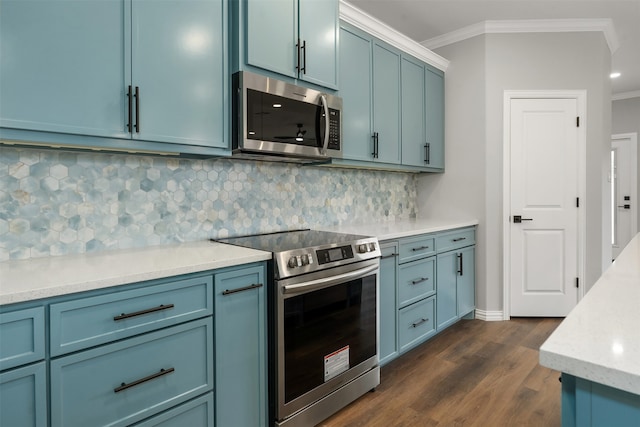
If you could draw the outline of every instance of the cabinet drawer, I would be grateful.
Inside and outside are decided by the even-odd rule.
[[[437,235],[437,244],[438,252],[444,252],[475,244],[475,228],[467,228]]]
[[[51,361],[51,426],[71,426],[128,425],[211,390],[213,386],[213,327],[211,318],[198,320],[60,358]]]
[[[0,314],[0,371],[44,359],[45,355],[45,337],[44,330],[45,326],[44,317],[44,306],[10,312]]]
[[[186,403],[167,411],[135,425],[135,427],[206,427],[214,425],[214,402],[213,393],[209,393]]]
[[[39,363],[11,370],[0,374],[0,426],[39,427],[47,427],[46,363],[44,361]]]
[[[435,292],[435,257],[425,259],[404,264],[400,266],[399,273],[398,293],[399,299],[399,308],[417,301]]]
[[[399,311],[399,335],[400,351],[403,352],[419,344],[435,332],[435,325],[434,320],[435,314],[434,303],[435,297],[431,297],[404,308]]]
[[[51,338],[51,355],[55,356],[158,329],[213,314],[212,276],[202,277],[170,282],[145,288],[80,299],[51,305],[50,310]]]
[[[400,240],[399,253],[399,263],[403,263],[427,257],[436,253],[435,238],[431,236],[420,235],[422,236],[417,236]]]

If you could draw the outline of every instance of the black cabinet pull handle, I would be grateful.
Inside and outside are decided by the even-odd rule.
[[[228,289],[222,292],[222,296],[223,294],[224,296],[236,293],[250,290],[259,288],[263,286],[262,282],[257,284],[254,284],[244,287],[228,290]]]
[[[463,254],[461,253],[457,255],[458,261],[458,268],[457,272],[461,277],[463,274]]]
[[[461,238],[456,238],[451,241],[456,242],[462,241],[467,239],[466,238],[466,237],[459,237]]]
[[[114,392],[117,393],[138,385],[160,377],[174,372],[176,370],[173,368],[169,368],[163,369],[156,373],[129,383],[122,382],[120,386],[114,389]]]
[[[388,255],[382,256],[381,255],[381,259],[385,259],[395,257],[398,255],[397,253],[393,253]]]
[[[411,281],[411,285],[415,285],[429,280],[428,276],[427,278],[422,278]]]
[[[301,70],[301,47],[300,40],[299,37],[296,45],[297,55],[297,60],[296,71],[299,73]]]
[[[128,100],[128,118],[127,129],[130,134],[132,132],[133,120],[133,100],[132,87],[133,86],[129,85],[127,94]]]
[[[410,249],[413,251],[418,251],[425,250],[431,248],[428,246],[422,246],[420,247]]]
[[[429,321],[429,319],[427,318],[421,318],[419,321],[412,323],[411,327],[415,328],[420,325],[424,323]]]
[[[425,147],[425,164],[430,164],[430,143],[426,143],[424,147]]]
[[[174,304],[168,304],[164,305],[160,305],[160,306],[135,312],[131,313],[123,313],[120,315],[113,318],[114,321],[117,321],[126,319],[143,315],[174,308]]]
[[[302,44],[301,51],[302,51],[303,59],[303,63],[302,68],[301,70],[303,74],[306,74],[306,40],[304,40]]]
[[[378,158],[378,148],[379,136],[378,132],[374,132],[372,136],[373,140],[373,150],[372,155],[374,159],[377,158]]]
[[[135,121],[135,129],[136,133],[140,133],[140,93],[139,88],[137,85],[135,88],[135,97],[136,103],[135,108],[136,106]]]

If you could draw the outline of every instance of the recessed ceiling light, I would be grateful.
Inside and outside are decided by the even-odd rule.
[[[615,79],[613,78],[617,78],[621,76],[621,73],[619,72],[613,72],[610,74],[610,78]]]

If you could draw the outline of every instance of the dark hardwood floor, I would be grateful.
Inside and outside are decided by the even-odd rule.
[[[463,320],[419,347],[398,358],[381,369],[381,384],[374,390],[318,425],[324,427],[354,427],[358,426],[377,427],[401,426],[406,427],[449,426],[485,426],[496,427],[509,426],[553,427],[561,425],[559,373],[539,365],[538,348],[563,319],[522,318],[501,322],[488,322],[477,320]]]

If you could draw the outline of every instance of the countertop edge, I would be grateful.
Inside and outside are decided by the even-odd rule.
[[[475,226],[479,224],[478,219],[436,219],[416,218],[414,219],[402,219],[386,221],[374,222],[363,224],[345,224],[333,226],[319,227],[320,230],[372,236],[377,238],[381,242],[423,234],[427,234],[440,232]]]

